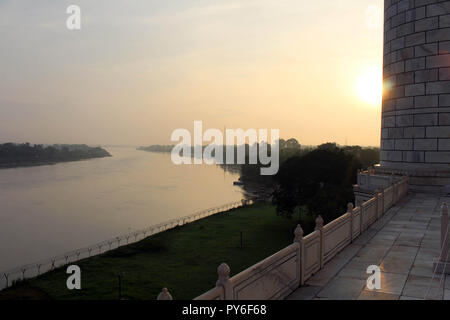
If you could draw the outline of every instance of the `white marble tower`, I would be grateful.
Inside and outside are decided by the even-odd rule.
[[[450,1],[434,0],[385,0],[384,35],[384,57],[383,70],[384,92],[383,97],[380,166],[376,169],[377,173],[406,173],[410,175],[410,184],[420,189],[433,191],[440,190],[446,185],[450,185]]]

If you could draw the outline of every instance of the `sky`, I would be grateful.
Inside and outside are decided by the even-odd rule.
[[[193,130],[193,120],[202,120],[204,128],[279,129],[281,138],[296,138],[301,144],[312,145],[328,142],[378,147],[380,139],[382,54],[383,30],[383,0],[144,0],[0,0],[0,142],[61,143],[80,143],[108,145],[133,145],[170,144],[171,133],[178,128]],[[81,8],[81,30],[68,30],[66,8],[73,3]]]

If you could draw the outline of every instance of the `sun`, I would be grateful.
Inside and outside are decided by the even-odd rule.
[[[375,106],[380,106],[382,101],[382,73],[380,69],[375,67],[365,69],[359,76],[356,81],[356,90],[359,97],[365,102],[370,105]]]

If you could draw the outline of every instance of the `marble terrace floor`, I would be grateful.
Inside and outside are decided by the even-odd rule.
[[[435,274],[433,279],[433,261],[440,256],[440,207],[443,202],[450,204],[450,197],[431,194],[411,193],[390,210],[351,244],[325,265],[323,269],[309,279],[305,284],[290,295],[287,299],[294,300],[317,299],[342,299],[346,300],[363,299],[391,300],[418,299],[440,299],[450,300],[450,275]],[[370,265],[378,265],[381,270],[381,290],[369,290],[366,286],[367,280],[370,275],[365,272]]]

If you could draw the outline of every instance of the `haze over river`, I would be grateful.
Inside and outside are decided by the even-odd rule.
[[[240,188],[233,186],[233,181],[238,180],[238,174],[226,172],[218,166],[198,165],[185,165],[177,166],[171,163],[170,154],[153,153],[136,150],[132,148],[106,147],[113,157],[32,167],[7,169],[0,169],[0,272],[20,265],[30,263],[118,236],[197,211],[239,200],[243,198]]]

